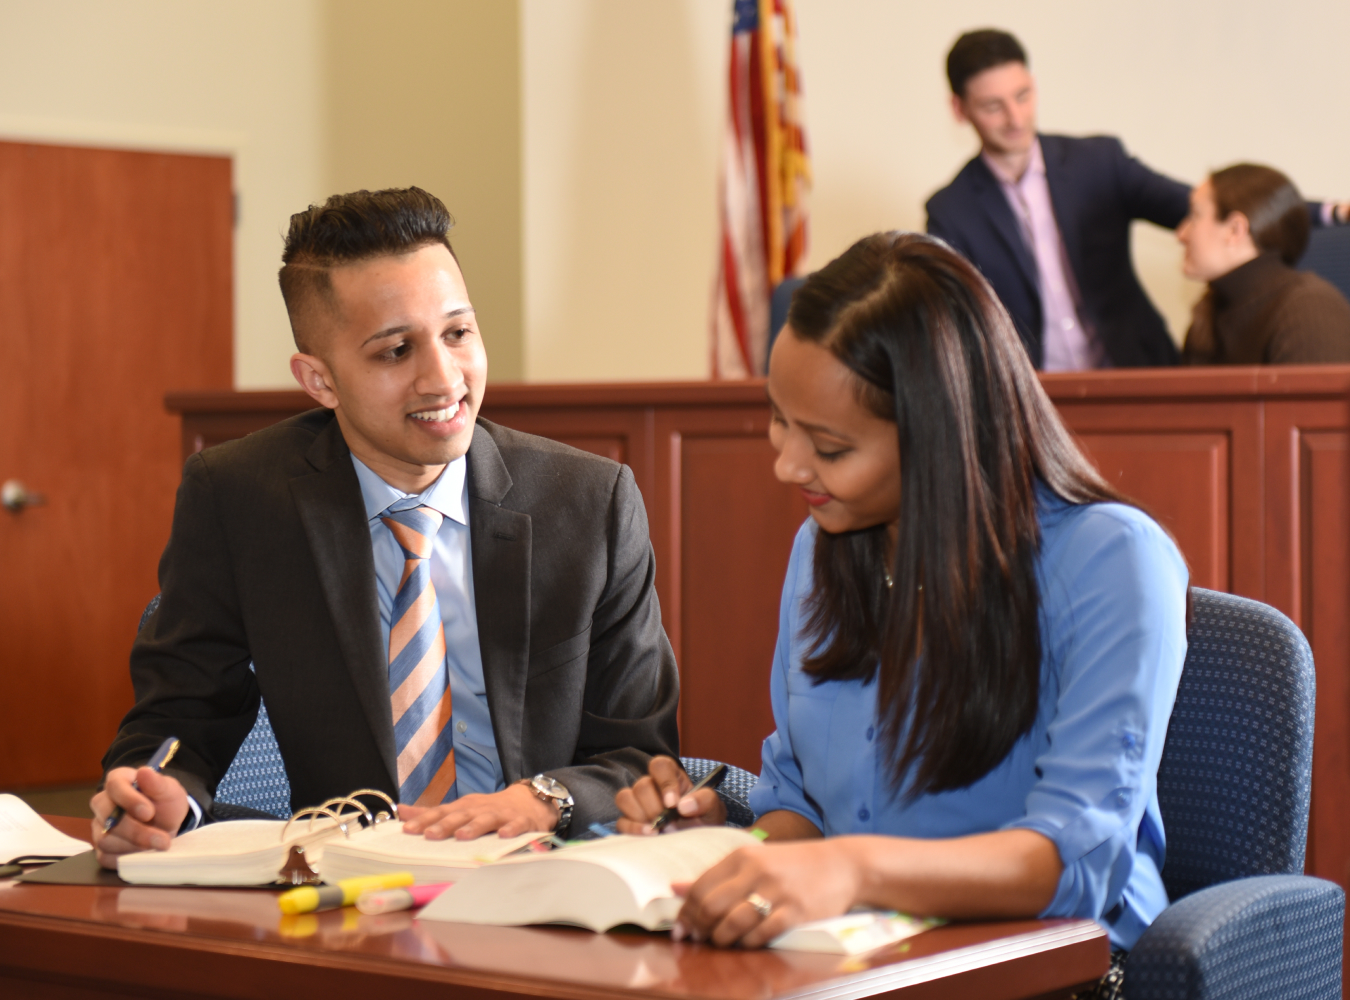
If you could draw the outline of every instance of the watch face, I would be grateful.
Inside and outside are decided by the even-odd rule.
[[[557,780],[547,776],[538,776],[531,780],[533,788],[540,794],[555,799],[564,799],[568,797],[568,792]]]

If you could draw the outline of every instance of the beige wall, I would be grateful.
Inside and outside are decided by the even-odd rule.
[[[1149,0],[1113,5],[1054,0],[1009,5],[988,0],[955,0],[939,5],[891,0],[798,0],[807,125],[815,176],[810,264],[819,266],[865,233],[892,227],[922,229],[925,198],[948,181],[977,147],[970,132],[951,121],[943,72],[944,52],[963,29],[993,25],[1013,30],[1027,44],[1041,89],[1041,125],[1048,131],[1115,134],[1152,167],[1189,181],[1240,158],[1268,162],[1288,171],[1307,194],[1350,197],[1350,150],[1340,112],[1350,95],[1342,50],[1350,31],[1350,4],[1329,0],[1292,0],[1274,9],[1262,0]],[[703,377],[707,372],[707,307],[714,267],[717,149],[726,101],[723,79],[729,0],[628,4],[620,0],[523,0],[526,314],[527,375],[533,379]],[[1182,334],[1198,287],[1182,279],[1173,234],[1138,223],[1134,254],[1142,277],[1176,335]]]
[[[287,383],[286,359],[291,351],[289,329],[274,278],[287,217],[323,193],[322,94],[320,70],[320,0],[232,0],[226,3],[189,3],[176,0],[0,0],[0,137],[136,148],[221,152],[235,155],[235,183],[241,210],[235,249],[235,379],[240,388]]]
[[[452,236],[488,348],[490,377],[495,380],[519,380],[524,374],[522,343],[521,161],[519,21],[516,3],[465,0],[329,0],[324,47],[328,108],[327,191],[418,185],[441,198],[457,220]]]
[[[525,313],[526,377],[533,381],[565,381],[703,378],[708,372],[707,322],[716,237],[716,174],[724,91],[723,70],[730,4],[721,0],[645,3],[628,0],[522,0]]]
[[[922,201],[950,178],[977,147],[969,131],[954,125],[946,108],[944,53],[961,30],[992,25],[1012,30],[1027,47],[1040,88],[1042,129],[1077,134],[1118,134],[1132,152],[1155,169],[1194,183],[1207,171],[1244,158],[1269,163],[1287,171],[1308,195],[1350,197],[1350,143],[1345,136],[1341,111],[1350,95],[1350,79],[1344,72],[1343,40],[1350,35],[1350,4],[1328,0],[1291,0],[1276,7],[1261,0],[1192,0],[1188,3],[1148,0],[1127,4],[1092,4],[1061,0],[1010,5],[989,0],[955,0],[939,5],[867,0],[800,0],[801,44],[816,183],[812,263],[821,264],[863,233],[887,227],[922,228]],[[1148,224],[1136,224],[1135,258],[1141,275],[1176,336],[1183,334],[1198,287],[1179,276],[1180,256],[1173,235]]]
[[[235,382],[240,389],[293,386],[286,363],[293,348],[275,277],[288,216],[336,190],[417,183],[444,198],[459,221],[454,236],[490,346],[492,378],[518,378],[522,375],[521,337],[519,35],[516,4],[393,0],[377,4],[355,0],[224,0],[215,4],[169,0],[0,0],[0,137],[233,155],[241,212],[235,247]]]
[[[707,314],[715,260],[717,163],[726,102],[724,77],[730,0],[386,0],[116,0],[0,0],[0,137],[233,153],[242,211],[236,246],[236,384],[242,388],[288,385],[289,332],[274,277],[288,215],[335,190],[416,182],[444,198],[459,221],[454,238],[489,342],[493,379],[553,380],[699,378],[708,373]],[[1338,0],[1290,0],[1274,15],[1266,2],[1140,0],[1127,7],[1056,0],[1018,4],[957,0],[938,6],[893,0],[798,0],[808,133],[815,171],[811,263],[818,266],[867,231],[923,225],[922,202],[974,152],[973,138],[948,115],[941,58],[960,30],[992,23],[1012,29],[1027,43],[1042,90],[1042,125],[1049,131],[1117,133],[1146,163],[1188,181],[1240,157],[1285,168],[1308,194],[1350,196],[1350,150],[1338,113],[1350,97],[1340,49],[1350,33],[1350,6]],[[1172,235],[1142,224],[1135,249],[1142,276],[1173,327],[1180,334],[1197,288],[1181,280]]]

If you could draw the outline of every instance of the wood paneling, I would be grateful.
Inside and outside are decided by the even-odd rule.
[[[79,782],[98,778],[100,760],[132,698],[126,654],[141,609],[155,591],[157,559],[167,539],[182,460],[177,447],[179,423],[161,404],[168,388],[227,389],[232,383],[232,169],[229,159],[0,142],[0,470],[0,481],[15,477],[47,498],[47,504],[14,514],[0,509],[0,685],[11,697],[0,732],[0,788]]]
[[[1097,432],[1083,433],[1077,436],[1101,472],[1129,497],[1151,497],[1150,512],[1171,532],[1187,555],[1194,585],[1228,591],[1231,585],[1228,561],[1229,536],[1230,439],[1228,433],[1159,433],[1122,431],[1108,434]]]
[[[1106,476],[1155,513],[1176,536],[1197,584],[1264,600],[1288,614],[1309,635],[1318,669],[1317,729],[1308,871],[1350,886],[1350,667],[1350,365],[1276,368],[1182,369],[1043,376],[1041,383]],[[766,436],[768,415],[761,384],[491,386],[483,412],[490,419],[611,455],[622,454],[633,468],[648,508],[664,620],[681,667],[683,750],[756,769],[758,742],[771,725],[766,682],[776,633],[779,594],[793,534],[806,514],[800,499],[773,479]],[[184,413],[184,440],[223,415],[239,421],[248,409],[248,394],[173,396],[169,406]],[[274,419],[282,394],[258,394],[259,427]],[[291,393],[291,413],[308,406],[307,396]]]
[[[778,622],[779,591],[764,582],[783,579],[794,535],[805,518],[806,507],[798,492],[779,485],[772,475],[773,452],[768,443],[766,420],[737,425],[715,412],[658,416],[658,437],[668,448],[672,503],[666,526],[679,560],[672,563],[671,591],[678,593],[677,624],[681,670],[681,735],[684,754],[720,759],[758,773],[762,741],[774,728],[767,692]]]

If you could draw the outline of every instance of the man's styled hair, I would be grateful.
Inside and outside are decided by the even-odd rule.
[[[996,29],[981,29],[962,34],[954,44],[947,57],[947,74],[952,93],[959,97],[964,97],[967,83],[972,78],[985,70],[1013,62],[1029,65],[1025,50],[1012,34]]]
[[[1222,221],[1236,210],[1247,217],[1251,238],[1260,252],[1278,252],[1285,263],[1293,267],[1302,256],[1309,241],[1311,224],[1305,202],[1292,181],[1278,170],[1262,165],[1240,163],[1215,172],[1210,177],[1213,193],[1217,220]]]
[[[379,257],[405,254],[439,243],[455,256],[447,234],[455,223],[442,201],[418,187],[402,189],[364,190],[332,196],[322,205],[311,205],[306,211],[292,215],[282,257],[283,264],[278,277],[298,350],[310,354],[310,328],[315,307],[321,304],[335,306],[331,269]]]

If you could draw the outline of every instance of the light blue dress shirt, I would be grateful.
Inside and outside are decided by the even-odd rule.
[[[473,583],[465,457],[450,462],[435,483],[415,497],[396,490],[353,455],[371,532],[383,644],[387,651],[392,609],[405,564],[402,549],[380,517],[387,511],[426,505],[445,515],[432,547],[431,574],[443,623],[447,654],[446,661],[452,698],[456,780],[447,800],[474,792],[489,793],[506,788],[489,711],[477,625]]]
[[[1055,843],[1064,867],[1056,893],[1042,917],[1089,917],[1105,925],[1114,948],[1128,949],[1169,902],[1160,877],[1166,845],[1156,793],[1156,775],[1186,651],[1185,620],[1187,569],[1175,545],[1154,521],[1136,509],[1118,504],[1070,505],[1042,488],[1038,492],[1042,538],[1038,569],[1042,608],[1042,664],[1038,714],[1031,730],[991,772],[965,789],[921,796],[908,803],[892,792],[889,765],[877,748],[876,682],[830,681],[816,685],[802,670],[804,606],[812,587],[812,552],[818,528],[809,519],[796,536],[783,591],[779,635],[770,684],[776,731],[763,742],[763,770],[749,798],[756,815],[783,808],[804,815],[827,835],[876,834],[941,839],[1016,827],[1038,831]]]

